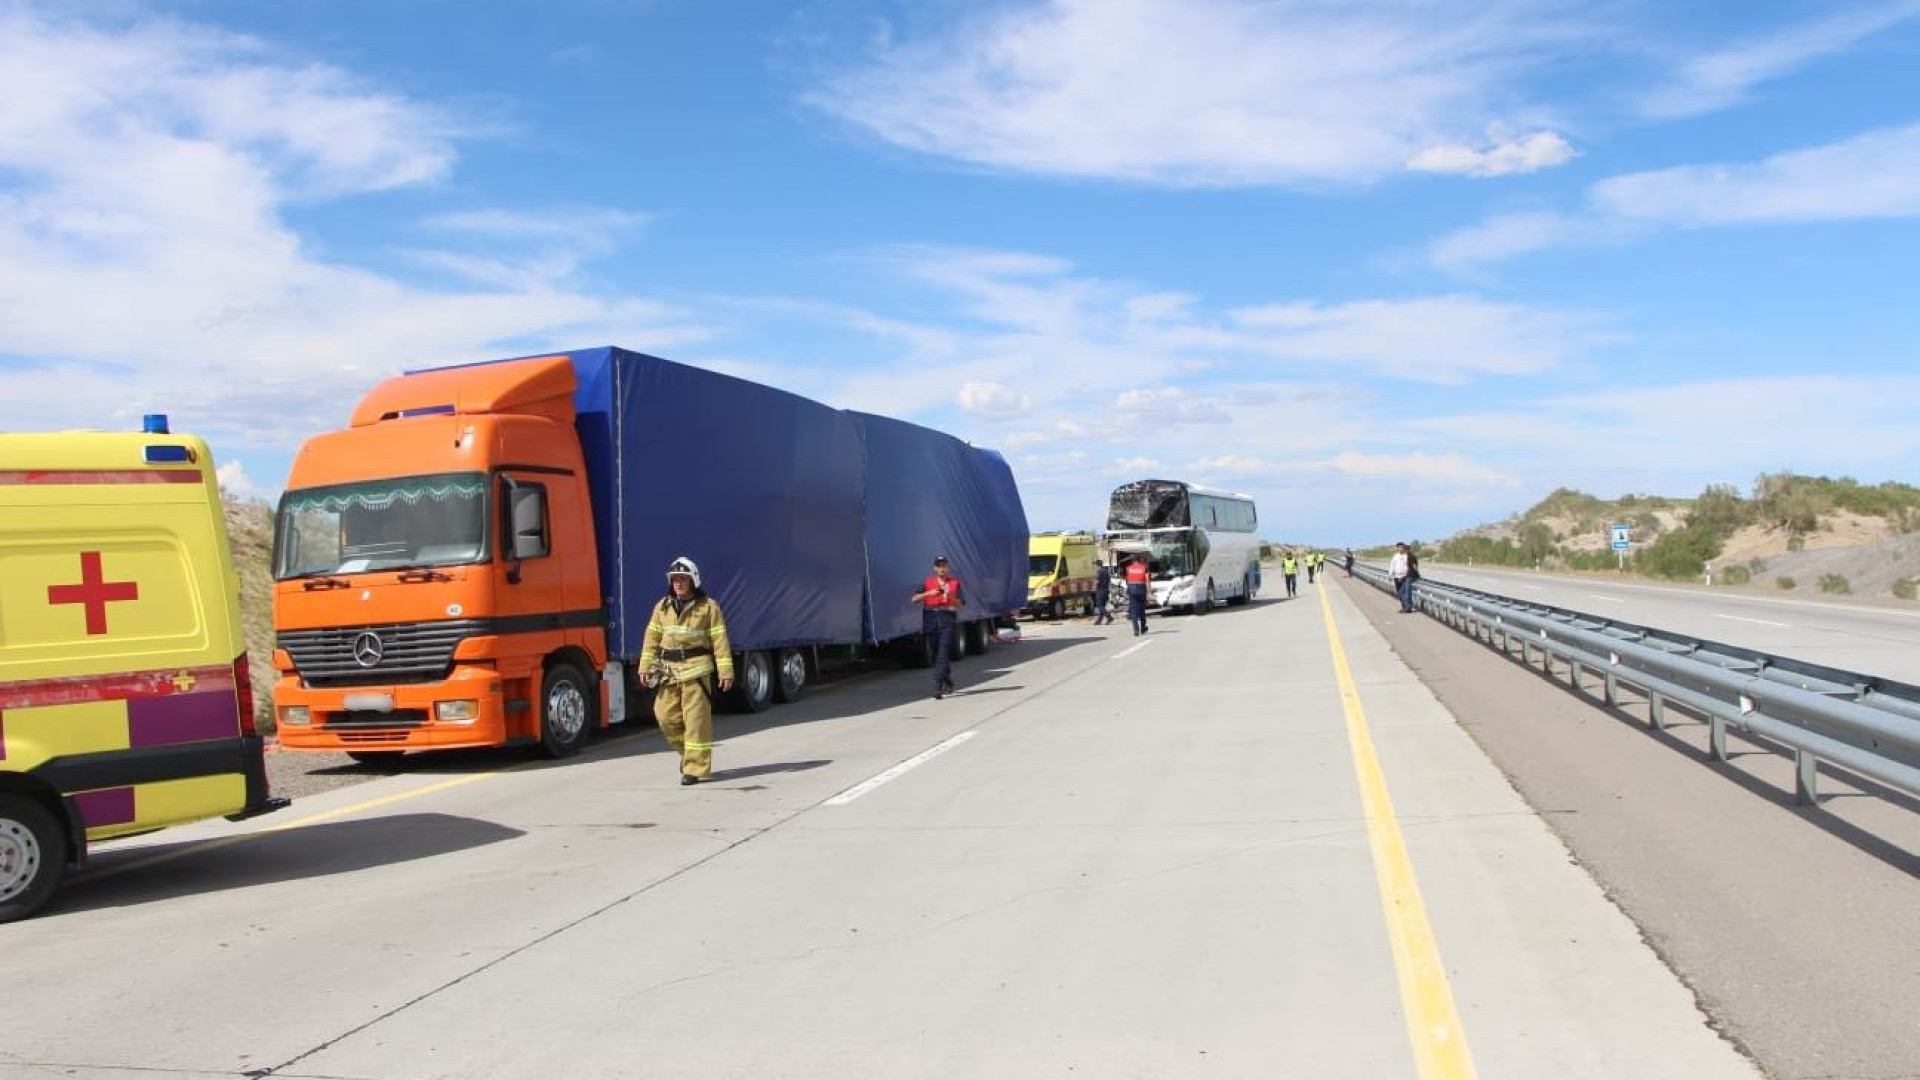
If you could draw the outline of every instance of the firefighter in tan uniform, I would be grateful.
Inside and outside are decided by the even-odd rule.
[[[717,673],[718,690],[729,691],[733,682],[733,662],[727,629],[719,604],[702,590],[699,568],[687,557],[676,558],[666,571],[671,592],[653,608],[639,662],[642,684],[655,690],[655,717],[668,742],[681,752],[681,785],[692,785],[710,774],[711,762],[711,683]]]

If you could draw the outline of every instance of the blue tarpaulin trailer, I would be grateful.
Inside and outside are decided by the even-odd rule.
[[[777,693],[795,655],[810,659],[818,646],[896,647],[908,658],[921,656],[921,613],[908,601],[941,553],[970,592],[958,641],[973,652],[985,649],[993,621],[1016,612],[1025,600],[1027,522],[1011,470],[1001,456],[937,431],[895,419],[837,409],[772,387],[623,349],[604,347],[564,352],[576,375],[575,408],[593,509],[611,657],[630,662],[641,652],[648,613],[666,591],[665,568],[677,556],[691,557],[726,614],[734,648],[748,666],[766,665]]]

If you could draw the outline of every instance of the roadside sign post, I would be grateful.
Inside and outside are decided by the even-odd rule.
[[[1618,568],[1623,571],[1625,556],[1631,545],[1630,535],[1631,529],[1630,523],[1613,523],[1611,527],[1611,548],[1616,552]]]

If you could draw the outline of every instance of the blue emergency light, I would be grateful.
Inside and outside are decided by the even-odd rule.
[[[142,431],[147,434],[170,434],[167,414],[143,414]]]

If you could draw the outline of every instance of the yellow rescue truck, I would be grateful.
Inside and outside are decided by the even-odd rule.
[[[262,739],[257,732],[238,607],[238,589],[211,455],[202,439],[168,433],[164,416],[148,416],[141,433],[0,434],[0,923],[29,915],[52,895],[65,870],[84,861],[88,843],[212,816],[247,817],[286,805],[267,791]]]
[[[1059,619],[1069,610],[1088,612],[1093,610],[1098,558],[1094,536],[1084,532],[1046,532],[1030,535],[1027,614]]]

